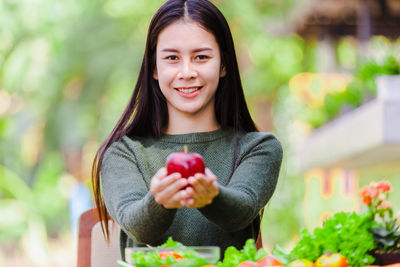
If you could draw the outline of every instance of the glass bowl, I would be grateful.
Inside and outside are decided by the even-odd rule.
[[[158,253],[168,251],[175,252],[183,256],[187,250],[195,251],[198,255],[210,264],[216,264],[220,258],[220,248],[217,246],[185,246],[183,247],[174,247],[160,248],[156,247],[152,248],[146,247],[131,247],[125,248],[125,253],[126,263],[133,264],[132,254],[139,252],[145,254],[151,252],[157,251]]]

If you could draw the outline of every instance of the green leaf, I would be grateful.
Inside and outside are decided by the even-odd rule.
[[[18,200],[22,202],[26,205],[34,209],[34,197],[32,191],[21,177],[19,177],[16,173],[2,165],[0,165],[0,189],[5,195]]]
[[[371,230],[373,233],[381,237],[386,237],[391,234],[390,233],[390,232],[382,228],[378,227],[372,227]]]
[[[284,251],[284,249],[278,245],[275,245],[274,249],[272,251],[272,255],[276,257],[283,265],[287,265],[289,262],[290,261],[289,254],[288,252]]]
[[[314,229],[310,234],[307,230],[303,230],[300,240],[297,243],[295,247],[290,253],[289,258],[292,260],[302,258],[314,261],[321,255],[328,250],[335,253],[338,252],[345,256],[349,262],[349,266],[363,266],[367,263],[371,263],[374,261],[374,257],[369,257],[368,253],[377,247],[371,231],[370,233],[371,223],[371,219],[370,214],[363,214],[339,212],[326,220],[325,221],[322,227]]]
[[[173,240],[172,237],[169,237],[165,243],[157,247],[161,248],[176,247],[184,247],[184,245],[179,242]]]

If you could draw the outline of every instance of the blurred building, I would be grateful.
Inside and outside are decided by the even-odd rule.
[[[400,129],[399,125],[400,109],[400,98],[393,96],[384,99],[379,91],[377,98],[311,132],[300,142],[294,157],[300,172],[305,176],[306,191],[304,199],[304,212],[305,224],[310,228],[316,227],[328,216],[340,210],[360,210],[359,189],[373,180],[389,180],[395,193],[392,203],[399,203],[400,198],[395,196],[400,192]],[[400,40],[400,1],[396,0],[304,0],[292,19],[289,27],[291,31],[297,33],[307,41],[316,43],[317,49],[318,72],[313,79],[319,78],[321,86],[327,92],[328,77],[346,75],[342,77],[335,77],[336,82],[346,77],[347,73],[352,73],[352,69],[343,69],[338,62],[337,48],[341,38],[352,38],[355,44],[358,62],[378,51],[371,51],[369,45],[372,36],[383,36],[390,40]],[[301,96],[312,100],[310,96],[317,95],[309,79],[303,79],[311,74],[303,73],[292,78],[290,86],[292,90],[300,92]],[[385,90],[394,87],[400,87],[400,83],[395,82],[385,85]],[[322,95],[320,103],[324,104]],[[400,208],[395,204],[395,210]]]
[[[337,39],[347,35],[356,36],[361,41],[368,41],[372,35],[383,35],[390,38],[397,39],[400,35],[400,1],[396,0],[304,0],[301,11],[295,18],[295,31],[305,38],[315,38],[322,39],[326,37]]]

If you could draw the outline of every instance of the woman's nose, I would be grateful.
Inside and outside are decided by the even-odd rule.
[[[187,60],[182,62],[180,70],[178,76],[179,79],[191,79],[197,77],[197,72],[195,69],[195,67],[191,61]]]

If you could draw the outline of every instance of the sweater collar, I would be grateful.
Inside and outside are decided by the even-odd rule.
[[[183,134],[172,135],[168,134],[163,134],[160,140],[160,141],[164,142],[173,143],[180,143],[184,144],[191,143],[197,143],[213,141],[224,137],[228,135],[233,133],[232,130],[219,128],[221,129],[216,130],[207,132],[198,132]]]

